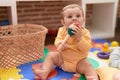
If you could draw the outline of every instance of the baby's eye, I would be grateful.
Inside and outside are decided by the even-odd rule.
[[[72,16],[68,16],[68,18],[72,18]]]
[[[75,16],[78,18],[82,16],[80,15]]]

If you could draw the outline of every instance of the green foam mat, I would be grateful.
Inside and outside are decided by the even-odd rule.
[[[49,51],[47,48],[44,48],[44,54],[43,58],[42,58],[38,61],[42,61],[43,62],[47,55]]]

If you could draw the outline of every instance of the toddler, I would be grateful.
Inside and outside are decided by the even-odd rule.
[[[71,5],[66,6],[63,8],[61,13],[62,17],[61,24],[62,22],[63,27],[60,27],[58,31],[57,37],[55,39],[55,45],[59,51],[57,52],[50,52],[47,56],[44,62],[43,63],[43,67],[40,69],[35,69],[33,68],[34,73],[40,78],[43,80],[46,80],[47,77],[52,70],[54,65],[59,67],[63,69],[65,71],[69,72],[73,72],[81,74],[84,74],[87,80],[99,80],[96,72],[90,63],[87,59],[89,51],[90,50],[92,45],[91,42],[91,38],[90,33],[83,25],[85,20],[84,17],[84,13],[82,9],[79,5],[75,4],[71,4]],[[68,30],[69,26],[73,29],[72,30],[73,35],[67,38],[67,39],[65,43],[64,40],[68,34]],[[77,22],[77,26],[76,24]]]

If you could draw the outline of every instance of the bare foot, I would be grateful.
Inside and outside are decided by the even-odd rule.
[[[74,76],[79,78],[80,77],[82,76],[78,73],[75,73]]]
[[[47,78],[49,74],[49,70],[45,69],[34,69],[33,71],[37,77],[38,77],[42,80],[46,80],[46,78]]]

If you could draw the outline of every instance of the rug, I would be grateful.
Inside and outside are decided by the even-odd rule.
[[[54,45],[47,45],[44,49],[44,57],[42,59],[32,62],[31,62],[24,64],[21,65],[16,67],[15,69],[16,73],[12,73],[11,71],[11,73],[7,73],[3,75],[3,74],[1,71],[0,74],[2,74],[2,76],[0,76],[0,80],[11,80],[11,79],[14,80],[34,80],[34,76],[35,76],[32,70],[32,65],[39,65],[43,62],[47,55],[50,51],[56,51],[56,49]],[[88,59],[95,69],[97,69],[99,67],[103,66],[107,66],[108,64],[107,65],[107,60],[101,59],[100,59],[96,56],[97,55],[93,53],[96,51],[100,51],[103,43],[106,42],[106,41],[99,39],[91,41],[93,42],[93,46],[91,50],[90,49],[90,53]],[[83,75],[79,78],[74,77],[73,74],[75,73],[65,72],[61,69],[57,67],[55,67],[53,73],[52,71],[51,76],[46,80],[86,80],[85,76]],[[13,76],[9,77],[9,79],[8,78],[6,79],[2,77],[5,76],[9,76],[13,74],[13,75],[16,74],[17,74],[18,78],[19,79],[17,79]],[[22,74],[22,78],[21,76]]]

